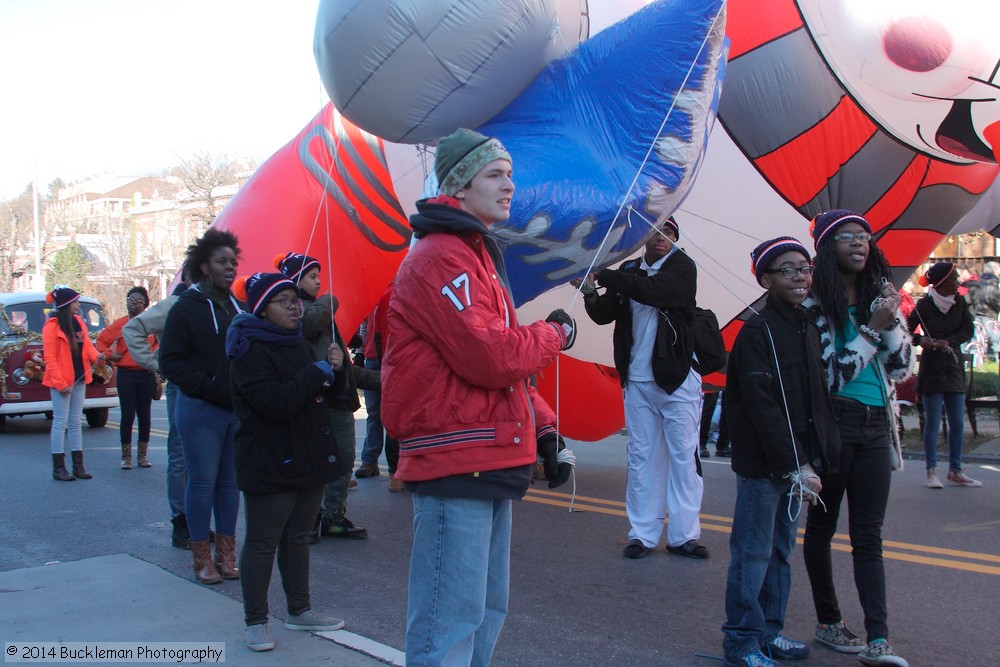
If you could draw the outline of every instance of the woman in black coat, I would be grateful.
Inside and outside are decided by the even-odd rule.
[[[248,313],[238,315],[229,328],[225,349],[232,363],[233,406],[240,423],[236,433],[237,483],[244,494],[246,533],[240,563],[248,648],[259,652],[275,648],[267,628],[269,583],[276,553],[287,604],[286,628],[312,631],[337,630],[345,623],[311,610],[309,590],[309,533],[319,509],[325,485],[351,469],[338,458],[329,422],[328,397],[344,385],[344,357],[340,346],[331,345],[327,360],[315,361],[309,345],[302,336],[299,319],[301,305],[295,284],[280,274],[256,274],[237,282],[235,293],[246,298]]]
[[[939,490],[943,486],[937,471],[937,440],[941,422],[942,404],[947,418],[949,449],[949,461],[948,484],[957,486],[978,487],[981,483],[968,477],[962,470],[961,462],[964,434],[964,408],[966,393],[966,382],[961,345],[971,340],[975,333],[973,317],[966,299],[957,293],[959,283],[954,264],[947,262],[937,262],[919,279],[920,285],[929,286],[927,294],[919,301],[907,320],[911,332],[919,325],[921,333],[913,335],[913,343],[922,348],[917,388],[923,403],[925,418],[923,437],[927,473],[926,487]]]

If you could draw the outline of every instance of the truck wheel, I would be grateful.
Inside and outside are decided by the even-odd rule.
[[[103,427],[107,424],[109,417],[109,408],[92,408],[84,411],[89,427],[98,428]]]

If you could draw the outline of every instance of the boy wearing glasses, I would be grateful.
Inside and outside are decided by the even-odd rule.
[[[810,655],[809,645],[781,636],[790,587],[791,573],[789,558],[795,542],[796,520],[803,497],[813,505],[822,486],[817,473],[831,470],[838,462],[840,445],[821,359],[819,333],[802,306],[812,284],[813,268],[808,251],[793,237],[780,237],[760,244],[751,252],[752,270],[759,284],[768,291],[765,307],[749,318],[737,336],[729,359],[724,399],[732,442],[732,467],[737,476],[737,492],[731,536],[723,646],[726,666],[769,667],[779,664],[774,659],[797,660]]]

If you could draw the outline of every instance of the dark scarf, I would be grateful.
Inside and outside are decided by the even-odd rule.
[[[239,313],[233,320],[228,329],[226,337],[226,355],[232,361],[238,360],[247,352],[253,342],[258,341],[281,346],[293,347],[303,342],[301,322],[294,331],[283,328],[247,313]]]

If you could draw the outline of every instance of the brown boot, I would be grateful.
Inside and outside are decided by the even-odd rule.
[[[65,466],[65,454],[62,453],[58,454],[52,454],[53,466],[53,479],[59,481],[74,481],[75,477],[69,473]]]
[[[240,578],[240,572],[235,563],[235,536],[226,536],[217,533],[215,539],[215,564],[223,578],[233,580]]]
[[[121,444],[122,455],[121,470],[132,470],[131,442]]]
[[[148,442],[139,441],[137,445],[138,466],[141,468],[151,468],[152,464],[147,461]]]
[[[210,544],[208,540],[201,541],[190,541],[189,543],[193,557],[193,567],[196,579],[200,583],[209,585],[222,583],[222,579],[218,571],[212,561]]]
[[[86,470],[83,463],[83,454],[82,450],[71,452],[72,464],[72,473],[75,478],[84,479],[92,479],[93,475]]]

